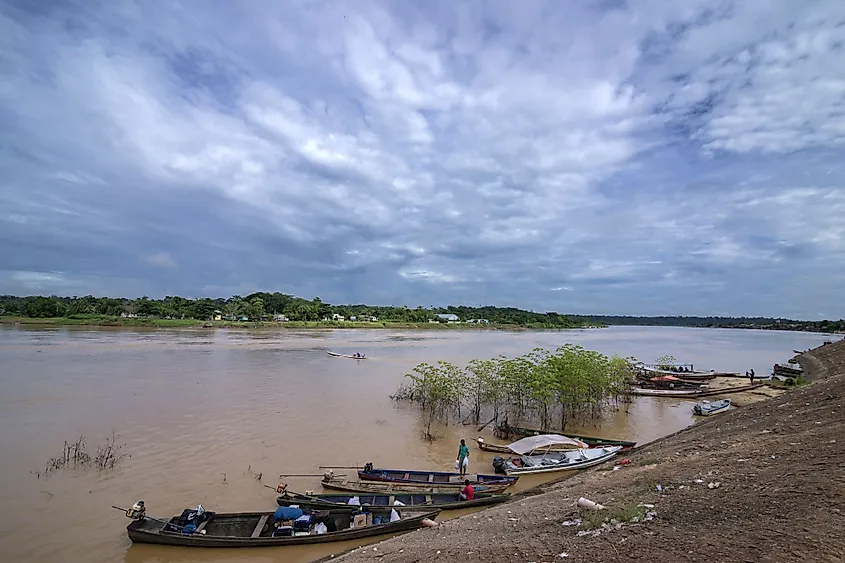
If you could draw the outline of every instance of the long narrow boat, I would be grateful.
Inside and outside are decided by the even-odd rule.
[[[676,397],[699,396],[704,392],[698,389],[665,389],[632,387],[628,392],[633,395],[650,396],[667,396]]]
[[[582,435],[578,434],[566,433],[566,436],[579,440],[587,444],[590,448],[594,448],[608,446],[622,446],[624,451],[632,450],[636,445],[636,442],[602,437]],[[528,428],[509,425],[506,422],[496,429],[496,433],[504,436],[534,436],[548,433],[549,432]]]
[[[645,374],[649,374],[657,376],[664,375],[677,377],[692,380],[707,380],[715,378],[719,374],[714,371],[704,372],[706,371],[681,371],[667,370],[645,365],[641,365],[636,368]]]
[[[676,390],[654,389],[633,388],[629,390],[629,394],[647,396],[687,397],[701,397],[730,394],[752,390],[766,385],[762,383],[758,384],[752,384],[739,387],[732,387],[717,389],[695,390]]]
[[[391,508],[370,508],[369,512],[384,523],[351,527],[356,513],[348,509],[317,511],[311,511],[312,521],[297,532],[297,526],[276,528],[274,512],[206,513],[209,517],[197,526],[182,524],[185,514],[165,520],[155,519],[142,514],[127,526],[127,533],[132,542],[190,547],[223,548],[258,547],[272,547],[292,545],[322,543],[362,538],[412,530],[426,525],[423,520],[433,520],[441,510],[434,508],[427,512],[409,511],[406,517],[390,522]],[[323,523],[328,531],[319,534],[315,529],[316,523]],[[401,507],[397,511],[401,516]]]
[[[494,468],[509,475],[531,474],[584,469],[598,465],[608,461],[622,450],[621,446],[610,446],[610,447],[586,449],[564,452],[549,452],[542,455],[523,455],[506,459],[498,457],[493,460]]]
[[[277,504],[284,506],[296,505],[302,508],[328,509],[345,507],[349,509],[357,509],[357,506],[348,504],[351,499],[357,499],[360,506],[387,507],[392,507],[397,500],[401,503],[403,510],[427,510],[433,508],[444,510],[460,509],[497,504],[505,501],[509,498],[510,494],[477,493],[472,500],[460,500],[456,492],[433,494],[402,493],[386,494],[326,493],[307,495],[287,491],[281,495],[277,497]]]
[[[431,485],[423,483],[392,483],[349,480],[341,477],[323,478],[322,485],[324,489],[363,493],[368,494],[376,493],[385,494],[456,494],[458,489],[451,485]],[[509,482],[504,484],[472,485],[476,493],[501,493],[510,486]]]
[[[656,377],[637,379],[636,384],[646,388],[681,389],[687,388],[692,389],[696,389],[707,385],[703,382],[699,381],[688,381],[679,377],[671,376],[654,376]]]
[[[343,354],[335,352],[329,351],[327,351],[327,354],[331,356],[347,358],[361,360],[365,360],[368,358],[364,355],[356,356],[355,355]]]
[[[394,469],[373,468],[369,462],[363,470],[358,470],[358,477],[362,480],[388,482],[406,485],[420,484],[425,485],[435,485],[443,487],[462,488],[465,480],[469,480],[472,485],[510,485],[516,483],[518,477],[512,477],[497,475],[469,474],[465,475],[455,472],[421,471]]]
[[[778,375],[795,376],[795,377],[803,375],[803,368],[795,368],[779,364],[774,364],[773,368],[773,372]]]
[[[694,414],[701,416],[711,416],[728,410],[731,405],[731,399],[727,398],[719,401],[703,401],[696,404],[693,408]]]

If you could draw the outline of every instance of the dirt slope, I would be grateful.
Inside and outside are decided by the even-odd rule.
[[[781,396],[727,412],[651,444],[629,456],[631,463],[613,472],[609,466],[590,471],[496,507],[370,546],[333,559],[349,563],[361,561],[404,562],[443,561],[479,562],[502,561],[542,562],[563,561],[596,563],[632,560],[659,562],[697,561],[748,562],[845,562],[845,342],[837,342],[803,355],[824,366],[826,378]],[[605,505],[606,511],[579,510],[574,503],[582,496]],[[615,518],[602,529],[601,518]],[[581,525],[566,525],[580,518]],[[636,518],[637,522],[615,523]]]

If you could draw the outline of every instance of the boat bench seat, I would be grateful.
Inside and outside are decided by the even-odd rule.
[[[259,537],[269,517],[269,514],[265,514],[261,516],[261,517],[251,535],[251,538],[255,538]]]

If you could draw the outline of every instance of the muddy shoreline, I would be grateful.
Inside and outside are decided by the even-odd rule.
[[[614,471],[608,465],[516,495],[508,503],[443,523],[436,528],[420,530],[329,559],[346,563],[362,561],[405,562],[438,561],[488,562],[493,561],[580,561],[598,563],[628,559],[671,562],[680,561],[842,561],[845,555],[845,418],[845,340],[815,348],[796,357],[813,382],[785,394],[732,410],[650,443],[626,456],[630,463]],[[606,511],[579,510],[575,503],[582,496],[607,506]],[[604,516],[615,517],[602,525]]]

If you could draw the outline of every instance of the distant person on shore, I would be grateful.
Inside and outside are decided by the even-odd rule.
[[[474,499],[474,489],[470,483],[470,482],[467,478],[464,482],[464,487],[460,490],[459,495],[459,500],[469,501]]]
[[[749,376],[750,382],[753,386],[754,383],[755,373],[753,369],[753,368],[748,372],[747,372]]]
[[[457,462],[460,475],[466,475],[468,464],[469,449],[466,444],[464,439],[461,439],[457,455]]]

